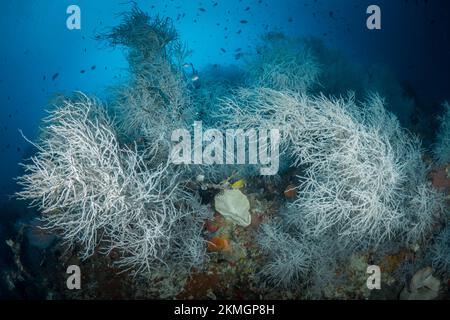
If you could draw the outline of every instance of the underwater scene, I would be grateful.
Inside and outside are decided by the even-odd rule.
[[[450,295],[450,5],[446,0],[146,0],[137,1],[75,0],[5,0],[0,2],[0,120],[1,183],[0,196],[0,300],[89,300],[94,299],[243,300],[448,300]]]

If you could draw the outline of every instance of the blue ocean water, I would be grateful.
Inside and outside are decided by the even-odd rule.
[[[280,31],[289,36],[318,37],[327,46],[339,51],[350,61],[368,68],[375,65],[387,68],[416,101],[417,113],[428,118],[417,131],[428,145],[433,142],[436,126],[433,117],[441,112],[440,103],[450,98],[450,22],[447,0],[380,0],[375,2],[382,10],[382,30],[370,30],[366,28],[367,8],[374,0],[260,0],[146,1],[135,1],[141,9],[151,15],[171,18],[181,38],[193,52],[190,61],[199,72],[208,65],[241,66],[245,63],[236,52],[251,56],[261,36],[269,31]],[[19,163],[32,155],[35,150],[21,135],[19,129],[29,140],[36,140],[42,120],[51,98],[59,94],[80,91],[93,94],[108,101],[109,87],[125,82],[129,78],[126,51],[121,48],[112,49],[97,39],[98,34],[119,23],[118,13],[129,10],[131,4],[120,1],[56,0],[5,0],[0,3],[0,117],[1,121],[0,134],[0,269],[12,259],[4,241],[14,234],[17,221],[35,215],[34,211],[12,197],[18,189],[14,179],[22,173]],[[67,7],[74,4],[81,8],[81,30],[70,30],[66,27]],[[397,110],[400,119],[401,110]]]

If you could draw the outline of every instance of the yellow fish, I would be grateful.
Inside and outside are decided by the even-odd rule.
[[[232,184],[231,183],[231,188],[235,189],[239,189],[244,187],[245,185],[245,180],[243,179],[239,179],[241,180],[238,180]]]

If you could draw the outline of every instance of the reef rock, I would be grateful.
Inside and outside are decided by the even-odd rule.
[[[418,271],[413,277],[409,286],[405,286],[403,290],[400,295],[400,300],[432,300],[436,298],[439,294],[440,285],[440,281],[432,275],[433,271],[431,267],[427,267]]]
[[[227,189],[215,196],[215,209],[227,219],[241,226],[246,227],[251,224],[251,216],[249,211],[250,205],[248,198],[238,189]]]

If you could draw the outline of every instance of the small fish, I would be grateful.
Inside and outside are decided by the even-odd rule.
[[[194,82],[199,80],[199,78],[198,74],[194,74],[191,79],[192,79],[193,83]]]
[[[249,22],[246,20],[240,20],[240,23],[242,24],[246,24]]]
[[[52,77],[52,80],[55,80],[59,75],[59,73],[55,73]]]
[[[220,50],[224,53],[226,53],[226,50],[224,48],[220,48]]]
[[[80,73],[84,74],[85,72],[85,70],[83,69],[79,71],[81,72]]]
[[[244,54],[242,52],[238,52],[240,53],[235,54],[235,60],[239,60],[242,56],[243,57]]]
[[[183,68],[187,68],[191,67],[191,64],[187,63],[185,63],[184,65],[183,63]]]
[[[92,65],[94,66],[91,66],[91,70],[95,70],[96,69],[96,65]]]
[[[250,7],[246,7],[245,11],[249,11],[250,9]]]
[[[205,12],[207,10],[203,8],[199,8],[199,9],[201,12]]]
[[[213,5],[213,7],[216,7],[218,4],[216,1]]]
[[[243,179],[242,179],[235,181],[232,185],[231,183],[231,188],[236,189],[240,189],[244,187],[245,185],[245,180]]]

